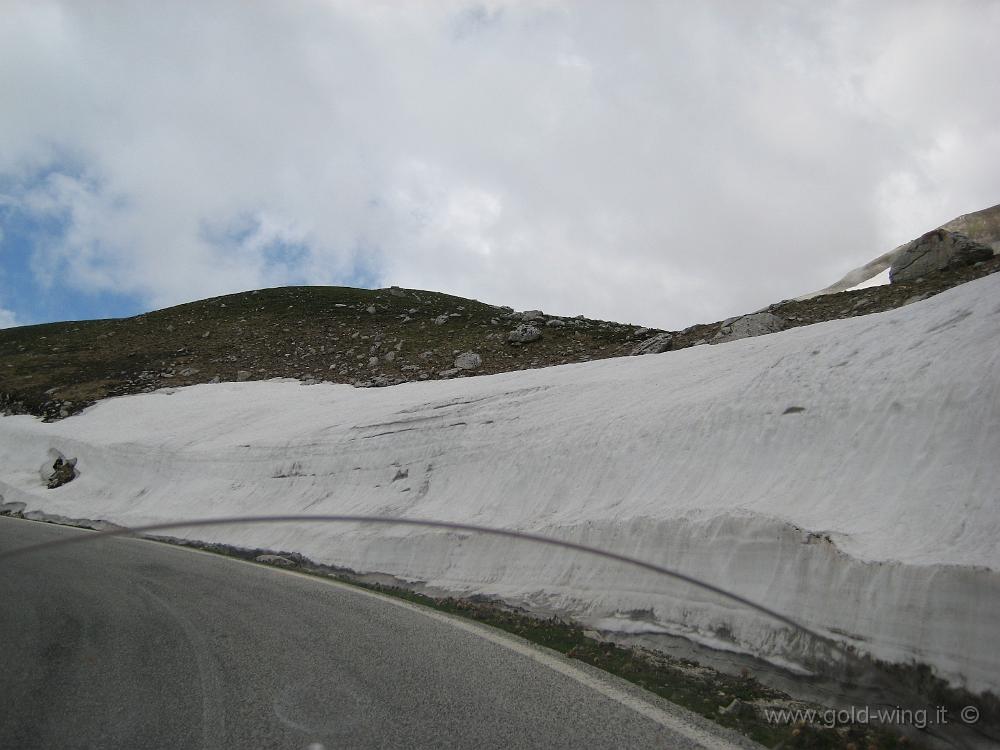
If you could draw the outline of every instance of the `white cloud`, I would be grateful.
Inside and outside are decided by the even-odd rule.
[[[634,4],[535,2],[341,2],[88,5],[31,0],[0,9],[0,175],[23,180],[55,164],[73,167],[18,194],[23,205],[69,219],[65,240],[39,249],[34,267],[42,274],[61,263],[81,289],[137,292],[153,306],[267,284],[340,282],[361,267],[382,282],[432,288],[500,303],[676,327],[740,312],[825,285],[848,269],[947,219],[1000,201],[1000,102],[995,95],[1000,54],[989,32],[1000,24],[1000,2],[967,2]]]

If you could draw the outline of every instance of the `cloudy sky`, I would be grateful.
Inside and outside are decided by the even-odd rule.
[[[824,286],[848,270],[950,218],[1000,202],[1000,0],[621,2],[574,0],[381,2],[374,0],[139,2],[0,0],[0,325],[129,314],[232,291],[291,284],[398,285],[450,292],[498,304],[674,328],[744,312]]]

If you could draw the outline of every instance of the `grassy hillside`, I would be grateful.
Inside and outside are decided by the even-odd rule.
[[[549,316],[533,323],[543,332],[540,339],[525,345],[509,344],[506,335],[521,322],[506,318],[512,310],[444,294],[412,290],[368,290],[338,287],[287,287],[229,295],[186,304],[130,318],[48,324],[0,330],[0,390],[6,410],[58,417],[60,412],[71,413],[102,397],[205,382],[287,377],[364,385],[385,385],[412,380],[452,376],[457,353],[477,352],[483,360],[475,375],[621,355],[635,345],[638,327],[574,318],[547,327]]]
[[[358,386],[383,386],[409,381],[492,373],[629,355],[642,340],[661,332],[637,326],[582,318],[557,318],[545,315],[529,322],[540,330],[542,337],[525,344],[509,343],[507,334],[522,322],[512,310],[440,293],[398,289],[368,290],[339,287],[289,287],[254,291],[203,300],[129,318],[56,323],[0,330],[0,409],[6,413],[29,413],[51,419],[67,416],[104,397],[214,381],[254,380],[282,377],[352,384]],[[932,275],[922,281],[778,303],[767,308],[793,327],[894,308],[1000,269],[1000,256],[980,265]],[[711,342],[721,323],[699,324],[673,334],[673,349]],[[455,356],[468,350],[479,355],[483,364],[472,370],[456,370]]]

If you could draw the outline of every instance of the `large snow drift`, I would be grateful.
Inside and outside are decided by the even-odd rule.
[[[400,515],[519,529],[580,541],[667,565],[754,599],[887,660],[927,662],[955,684],[1000,693],[1000,653],[995,644],[1000,598],[1000,275],[993,275],[898,310],[729,343],[650,356],[380,389],[275,382],[205,385],[105,401],[68,420],[47,425],[26,416],[0,418],[0,489],[5,501],[66,516],[104,519],[127,525],[195,517],[280,513]],[[288,526],[193,529],[188,536],[291,550],[358,570],[381,571],[459,591],[478,591],[526,600],[594,621],[620,615],[623,629],[636,629],[635,619],[777,657],[794,658],[795,639],[769,622],[699,593],[553,550],[409,527]],[[48,491],[38,469],[52,462],[51,449],[79,459],[77,480]]]

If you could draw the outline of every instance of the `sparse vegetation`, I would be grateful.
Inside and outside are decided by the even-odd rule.
[[[101,398],[208,382],[257,380],[281,377],[369,386],[501,372],[630,355],[640,343],[663,332],[656,329],[583,318],[521,317],[510,309],[436,292],[397,289],[369,290],[340,287],[286,287],[223,296],[123,319],[54,323],[0,330],[0,412],[34,414],[50,420],[68,416]],[[1000,256],[978,265],[930,275],[922,281],[823,296],[801,302],[786,301],[767,308],[792,327],[891,309],[1000,269]],[[673,332],[672,349],[710,342],[719,331],[720,321]],[[524,321],[541,330],[541,338],[522,344],[509,342],[508,335]],[[469,353],[464,361],[479,362],[474,368],[456,367],[456,357]]]

